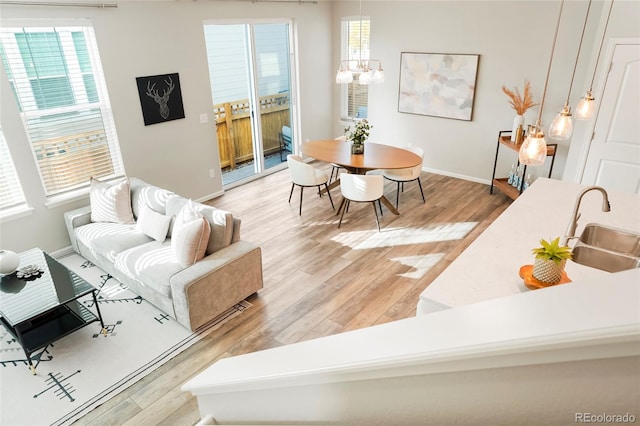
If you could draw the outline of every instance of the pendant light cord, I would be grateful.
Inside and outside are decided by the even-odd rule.
[[[588,5],[586,12],[583,28],[577,53],[576,59],[572,76],[566,101],[566,105],[569,105],[570,97],[574,80],[575,75],[580,54],[587,23],[591,6],[592,0],[589,0]]]
[[[536,125],[539,128],[541,124],[541,120],[546,93],[554,54],[555,47],[561,19],[564,2],[564,0],[562,0],[559,13],[555,31],[551,53],[544,87],[543,94],[540,105],[539,113]]]
[[[600,56],[602,49],[606,33],[613,6],[614,0],[611,0],[610,6],[607,18],[603,32],[602,39],[600,45],[592,78],[589,91],[591,91],[593,87],[593,85],[595,78]]]
[[[362,68],[363,64],[362,63],[362,21],[363,23],[362,16],[362,0],[360,0],[359,5],[360,22],[359,27],[359,47],[360,45],[359,54],[359,65],[358,63],[359,68]]]

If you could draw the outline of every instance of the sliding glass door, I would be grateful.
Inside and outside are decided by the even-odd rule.
[[[275,23],[205,24],[204,28],[219,152],[224,186],[268,171],[286,161],[286,155],[292,152],[293,134],[291,62],[291,26],[289,22],[273,22]]]

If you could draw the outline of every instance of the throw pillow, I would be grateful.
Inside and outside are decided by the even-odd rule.
[[[109,222],[131,224],[135,223],[132,211],[131,204],[130,186],[128,178],[117,182],[103,182],[91,177],[90,199],[91,211],[91,222]]]
[[[194,207],[190,199],[189,202],[181,209],[176,218],[173,228],[171,240],[171,245],[174,253],[179,263],[184,267],[192,265],[204,257],[211,229],[209,223]]]
[[[147,206],[143,206],[140,212],[137,223],[137,229],[143,233],[157,241],[162,242],[166,239],[171,217],[158,213]]]

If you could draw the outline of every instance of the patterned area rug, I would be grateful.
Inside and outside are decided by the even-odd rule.
[[[142,378],[222,324],[251,306],[246,300],[233,307],[197,333],[193,333],[140,297],[131,292],[123,284],[80,256],[74,254],[58,260],[100,290],[98,300],[105,325],[108,331],[106,335],[100,333],[100,322],[92,323],[32,355],[37,374],[32,375],[21,347],[2,325],[0,325],[0,424],[4,426],[25,425],[69,424]],[[81,300],[84,305],[95,312],[92,299],[89,295]]]

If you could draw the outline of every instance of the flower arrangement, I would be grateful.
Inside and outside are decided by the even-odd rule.
[[[509,103],[514,109],[518,115],[523,115],[530,108],[539,104],[534,102],[532,93],[531,92],[531,83],[527,80],[525,80],[524,90],[522,96],[517,87],[514,91],[509,89],[503,85],[502,90],[510,99]]]
[[[353,142],[353,144],[359,145],[364,143],[369,136],[371,130],[373,126],[365,119],[361,119],[363,120],[356,121],[352,129],[350,125],[344,129],[345,135],[347,139]]]

